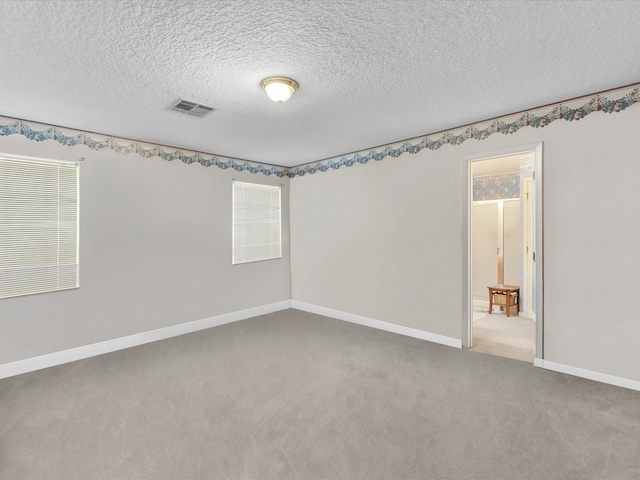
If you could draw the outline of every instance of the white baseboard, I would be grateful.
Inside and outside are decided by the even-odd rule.
[[[571,366],[536,358],[534,361],[534,366],[550,370],[575,376],[599,382],[630,389],[640,391],[640,381],[637,381],[602,373]]]
[[[111,352],[141,345],[214,327],[262,315],[292,308],[333,318],[381,330],[399,334],[457,348],[462,348],[462,340],[412,328],[294,300],[283,301],[194,321],[141,333],[31,358],[0,365],[0,379],[22,374]],[[534,362],[534,366],[612,385],[640,391],[640,381],[628,379],[536,358]]]
[[[489,300],[477,299],[474,298],[472,301],[473,306],[485,309],[488,311],[489,305]],[[492,311],[494,312],[499,311],[499,306],[494,305]]]
[[[291,308],[329,317],[361,325],[432,342],[457,348],[462,348],[462,340],[428,332],[409,327],[399,325],[362,316],[348,313],[328,308],[293,300],[291,300]]]
[[[489,304],[488,300],[473,298],[472,302],[473,306],[476,306],[486,308],[488,309]]]
[[[266,314],[291,308],[291,300],[279,302],[220,315],[150,331],[88,345],[0,365],[0,379],[22,374],[111,352],[141,345],[222,325]]]

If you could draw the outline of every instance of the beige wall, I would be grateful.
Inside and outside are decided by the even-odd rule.
[[[456,338],[460,335],[460,303],[461,267],[460,263],[462,208],[461,163],[441,155],[427,161],[420,154],[321,173],[292,179],[291,186],[293,299],[300,301]]]
[[[640,221],[640,190],[636,185],[640,174],[640,143],[636,140],[640,116],[639,105],[622,112],[610,114],[598,113],[576,122],[559,121],[540,129],[524,128],[514,135],[494,135],[483,141],[468,141],[460,146],[444,146],[440,150],[423,152],[291,179],[292,296],[295,300],[460,339],[463,325],[461,304],[466,277],[463,201],[466,190],[467,166],[464,156],[544,142],[544,321],[545,360],[640,381],[640,349],[636,348],[640,330],[634,299],[640,289]]]
[[[513,135],[494,135],[487,139],[404,156],[287,180],[117,153],[65,147],[51,141],[35,142],[19,136],[0,137],[0,152],[75,160],[86,157],[81,167],[80,289],[0,300],[0,364],[285,300],[295,300],[458,339],[462,338],[463,311],[461,307],[467,269],[464,259],[467,166],[465,157],[544,142],[544,245],[545,251],[544,360],[640,381],[640,323],[637,319],[635,299],[640,288],[640,188],[640,144],[636,140],[640,106],[636,105],[621,113],[595,113],[577,122],[558,121],[542,129],[524,128]],[[283,259],[236,266],[231,266],[231,178],[283,185]],[[289,187],[291,191],[291,263],[289,257]]]
[[[139,333],[290,299],[288,231],[288,179],[277,178],[192,165],[106,151],[93,151],[85,147],[64,147],[52,141],[34,142],[19,136],[0,137],[0,152],[71,160],[86,157],[80,169],[80,289],[0,300],[0,364]],[[231,266],[231,179],[283,185],[283,259]]]

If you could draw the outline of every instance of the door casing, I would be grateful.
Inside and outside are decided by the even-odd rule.
[[[464,156],[463,160],[465,163],[463,184],[467,186],[463,193],[463,235],[462,290],[463,296],[461,316],[462,320],[462,348],[470,348],[472,344],[472,327],[473,317],[471,280],[472,276],[471,212],[473,199],[473,183],[471,162],[485,160],[497,157],[528,153],[534,153],[533,206],[533,252],[535,256],[534,273],[534,299],[536,323],[536,339],[535,360],[544,358],[544,306],[543,273],[544,269],[543,240],[543,143],[536,143]]]

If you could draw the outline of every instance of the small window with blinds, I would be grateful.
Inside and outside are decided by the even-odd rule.
[[[249,183],[237,182],[233,181],[233,240],[232,244],[233,256],[232,264],[238,264],[278,258],[282,257],[281,236],[281,187]]]
[[[79,188],[78,163],[0,154],[0,298],[11,297],[77,288],[79,284],[78,275],[78,244],[79,228],[78,194]]]

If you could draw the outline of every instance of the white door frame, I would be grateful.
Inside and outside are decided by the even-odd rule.
[[[472,334],[473,310],[472,305],[471,273],[472,269],[471,216],[473,197],[473,181],[471,167],[471,162],[504,156],[533,152],[535,169],[533,186],[534,190],[534,219],[533,223],[534,233],[534,240],[533,249],[535,256],[535,265],[534,300],[536,320],[536,338],[535,359],[544,359],[544,350],[543,269],[543,173],[542,165],[543,149],[543,143],[536,143],[464,156],[463,183],[467,187],[463,192],[463,235],[462,290],[463,294],[462,309],[462,342],[463,348],[471,348],[473,339]]]
[[[533,284],[535,277],[535,264],[532,259],[533,255],[533,230],[533,204],[534,199],[533,180],[530,176],[524,179],[522,186],[524,191],[520,193],[525,195],[525,199],[523,211],[523,228],[522,237],[524,250],[522,255],[523,289],[523,297],[524,301],[521,301],[523,308],[522,312],[525,317],[535,319],[535,313],[533,302],[534,299],[533,294],[534,288]]]

